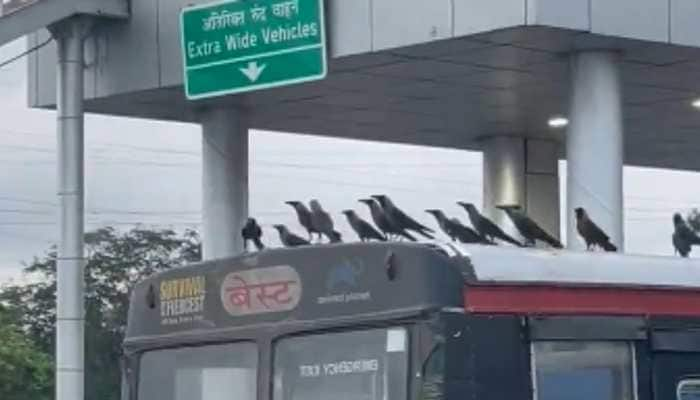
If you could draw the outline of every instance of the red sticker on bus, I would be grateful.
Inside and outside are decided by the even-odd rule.
[[[297,271],[288,266],[274,266],[230,273],[225,277],[221,287],[221,300],[226,311],[233,316],[239,316],[292,310],[297,306],[300,300],[302,291],[302,284]]]

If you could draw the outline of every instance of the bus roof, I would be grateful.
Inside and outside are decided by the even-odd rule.
[[[469,312],[543,314],[561,313],[586,314],[700,315],[700,264],[696,260],[599,253],[586,253],[488,246],[468,246],[391,243],[318,245],[295,249],[276,249],[197,264],[164,272],[142,282],[133,291],[128,318],[127,341],[144,337],[239,328],[258,324],[345,320],[353,322],[446,308],[460,308]],[[625,307],[615,307],[624,300]]]
[[[468,246],[454,249],[469,259],[472,275],[464,292],[464,307],[467,312],[488,314],[558,315],[659,316],[700,317],[700,262],[690,259],[626,255],[611,253],[597,253],[508,248],[495,248],[488,246]]]
[[[638,287],[700,288],[700,260],[667,257],[631,255],[599,252],[595,253],[554,250],[526,249],[511,247],[504,247],[470,245],[472,246],[450,246],[463,256],[469,259],[473,273],[472,283],[495,284],[549,284],[583,286],[594,285]]]

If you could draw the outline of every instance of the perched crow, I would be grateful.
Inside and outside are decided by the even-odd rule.
[[[356,233],[362,242],[367,241],[374,239],[380,241],[387,241],[386,237],[379,232],[368,222],[359,217],[354,210],[345,210],[341,212],[346,216],[349,224]]]
[[[519,232],[525,239],[527,245],[534,246],[537,240],[545,242],[554,248],[560,249],[564,248],[561,242],[548,233],[533,220],[526,215],[518,205],[508,206],[503,205],[497,207],[505,212],[511,220]]]
[[[673,244],[676,251],[679,254],[683,257],[688,257],[692,249],[692,245],[700,245],[700,238],[686,223],[680,214],[676,213],[673,215],[674,231],[672,238]]]
[[[371,197],[377,200],[381,206],[390,222],[399,230],[408,230],[413,231],[429,239],[434,239],[434,237],[430,234],[435,232],[433,230],[421,224],[409,216],[396,206],[387,195],[372,195]]]
[[[315,229],[312,222],[311,213],[309,209],[301,202],[297,201],[287,201],[284,203],[293,207],[296,211],[299,223],[305,228],[308,234],[308,240],[311,241],[314,233],[318,234],[320,240],[321,233]]]
[[[384,234],[388,239],[390,234],[402,237],[415,242],[416,238],[411,235],[403,229],[397,228],[389,219],[380,205],[373,199],[360,199],[359,201],[367,205],[370,210],[372,218],[375,224]]]
[[[598,246],[608,252],[617,252],[617,247],[611,243],[608,235],[590,219],[585,209],[580,207],[575,209],[577,224],[577,230],[579,234],[584,240],[586,243],[587,250],[591,250],[592,246]]]
[[[508,235],[499,227],[485,216],[481,215],[474,205],[470,203],[461,202],[457,202],[457,204],[463,207],[468,213],[470,221],[477,232],[489,240],[499,239],[519,247],[524,247],[521,243]]]
[[[472,243],[493,244],[487,240],[472,229],[464,225],[456,218],[449,219],[444,213],[443,211],[435,209],[430,209],[425,211],[434,216],[443,232],[448,235],[451,239],[453,241],[459,240],[459,242],[467,244]]]
[[[330,214],[325,211],[318,200],[314,199],[310,201],[311,219],[312,225],[314,229],[327,237],[331,243],[337,243],[341,241],[341,237],[340,233],[334,230],[334,224]]]
[[[293,233],[291,233],[285,225],[274,225],[274,228],[278,231],[279,235],[281,241],[285,247],[297,247],[301,246],[310,245],[310,242]]]
[[[253,242],[258,251],[263,250],[265,247],[261,240],[262,234],[262,230],[254,218],[248,218],[246,223],[241,232],[242,236],[244,240],[244,250],[248,252],[248,242],[251,241]]]

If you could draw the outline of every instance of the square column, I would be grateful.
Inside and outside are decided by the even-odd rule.
[[[520,205],[528,215],[556,238],[560,237],[559,192],[558,167],[559,143],[552,141],[513,136],[493,136],[483,140],[483,177],[484,193],[483,213],[517,239],[519,234],[505,213],[495,207],[499,205]]]
[[[610,236],[611,242],[622,251],[624,247],[623,214],[623,148],[624,140],[621,89],[616,52],[609,51],[587,51],[578,53],[572,56],[572,92],[570,108],[570,124],[566,135],[567,143],[567,244],[569,248],[582,249],[586,247],[577,232],[574,208],[583,207],[591,219]]]
[[[248,216],[249,185],[248,180],[249,175],[248,152],[249,139],[247,114],[245,110],[230,108],[214,108],[203,111],[200,115],[202,130],[202,156],[203,168],[202,187],[203,199],[202,203],[203,223],[202,233],[203,237],[203,259],[207,260],[233,256],[244,251],[243,239],[240,233]]]

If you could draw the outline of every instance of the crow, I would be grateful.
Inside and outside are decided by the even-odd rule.
[[[279,233],[280,240],[285,247],[296,247],[310,245],[310,242],[293,233],[290,232],[288,228],[284,225],[279,224],[273,226]]]
[[[430,234],[435,232],[431,229],[421,224],[409,216],[396,206],[394,204],[388,196],[384,195],[372,195],[371,197],[377,200],[383,209],[385,214],[389,220],[397,229],[413,231],[429,239],[434,239],[434,237]]]
[[[362,242],[367,241],[374,239],[380,241],[387,241],[387,238],[379,232],[368,222],[359,217],[354,210],[343,210],[342,212],[346,217],[349,224],[358,236]]]
[[[524,213],[519,205],[514,205],[510,206],[504,205],[495,207],[504,211],[512,221],[518,231],[525,239],[527,245],[534,246],[537,240],[545,242],[554,248],[560,249],[564,248],[561,242],[548,233],[533,220]]]
[[[464,208],[468,213],[470,221],[477,232],[484,237],[491,241],[495,239],[499,239],[519,247],[524,247],[523,244],[506,234],[500,227],[484,216],[479,213],[479,212],[473,204],[464,202],[457,202],[457,204]]]
[[[674,232],[672,236],[673,245],[677,253],[685,258],[689,256],[693,245],[700,245],[700,237],[688,226],[683,218],[678,212],[673,215]]]
[[[575,212],[577,223],[577,230],[579,234],[584,240],[586,243],[587,250],[591,250],[592,246],[598,246],[607,252],[617,252],[617,247],[611,243],[608,235],[591,220],[584,208],[579,207],[574,210]]]
[[[390,234],[397,236],[403,237],[411,241],[415,242],[417,239],[403,229],[397,228],[389,219],[380,205],[373,199],[360,199],[359,201],[367,205],[370,210],[372,218],[375,224],[384,234],[388,239]]]
[[[334,224],[330,214],[325,211],[318,200],[314,199],[310,201],[311,222],[314,229],[327,237],[331,243],[336,243],[341,242],[341,237],[340,233],[334,230]]]
[[[261,240],[262,234],[262,230],[254,218],[248,218],[245,225],[242,229],[241,233],[244,240],[244,250],[248,252],[248,242],[252,241],[259,252],[265,248],[265,247]]]
[[[444,213],[443,211],[435,209],[430,209],[425,211],[434,216],[443,232],[448,235],[451,239],[453,241],[459,240],[459,242],[467,244],[472,243],[493,244],[487,240],[472,229],[464,225],[456,218],[449,219]]]
[[[296,211],[299,223],[305,228],[308,234],[308,240],[311,241],[314,233],[318,234],[320,239],[321,233],[315,229],[312,223],[311,214],[310,210],[301,202],[297,201],[287,201],[284,203],[293,207]]]

